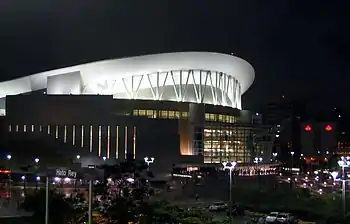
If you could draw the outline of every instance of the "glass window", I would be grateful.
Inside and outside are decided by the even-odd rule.
[[[163,118],[168,118],[168,111],[161,111],[161,113],[160,117]]]
[[[169,119],[174,119],[175,117],[175,111],[169,111]]]
[[[180,118],[184,119],[187,119],[188,117],[188,112],[182,112],[182,117]]]
[[[147,109],[146,114],[149,118],[153,118],[153,110],[148,110]]]
[[[218,115],[218,121],[220,122],[225,121],[223,119],[223,115]]]
[[[133,110],[133,116],[138,116],[138,110]]]
[[[180,112],[178,111],[175,112],[175,117],[178,119],[180,119]]]
[[[139,114],[137,115],[142,116],[146,116],[146,110],[139,110]]]
[[[214,114],[210,114],[210,119],[208,120],[212,121],[215,121],[215,115]]]

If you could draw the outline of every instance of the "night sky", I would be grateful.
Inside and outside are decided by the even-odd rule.
[[[349,61],[350,39],[349,31],[350,17],[350,1],[342,0],[334,1],[312,0],[211,0],[187,1],[173,0],[113,0],[109,1],[97,0],[62,0],[56,1],[40,0],[13,0],[0,2],[0,80],[6,80],[56,68],[104,59],[138,55],[152,53],[182,51],[211,51],[235,54],[251,63],[256,71],[256,79],[251,89],[245,94],[243,104],[245,108],[256,108],[283,95],[290,99],[298,99],[306,101],[312,107],[322,107],[347,106],[350,78],[350,65]]]

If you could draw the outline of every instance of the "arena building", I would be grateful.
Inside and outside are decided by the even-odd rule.
[[[94,62],[40,73],[21,78],[0,83],[0,109],[5,117],[6,133],[20,133],[30,135],[48,135],[65,145],[74,146],[78,153],[87,152],[100,158],[113,159],[124,159],[129,154],[136,158],[147,156],[153,156],[168,164],[197,162],[202,163],[219,163],[223,161],[232,160],[244,163],[251,162],[253,157],[264,153],[268,158],[270,148],[264,139],[262,145],[256,140],[263,135],[271,135],[267,128],[258,124],[260,119],[258,114],[242,110],[241,96],[252,84],[255,76],[253,67],[241,58],[226,54],[202,52],[183,52],[177,53],[158,54]]]

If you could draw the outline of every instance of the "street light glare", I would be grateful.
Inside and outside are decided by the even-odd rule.
[[[7,160],[11,160],[12,156],[9,154],[6,156]]]
[[[231,162],[223,162],[222,164],[224,167],[224,169],[231,169],[235,168],[235,167],[237,164],[237,162],[233,161]]]

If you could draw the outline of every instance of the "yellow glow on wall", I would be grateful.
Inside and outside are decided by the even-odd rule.
[[[84,145],[84,125],[81,125],[81,146],[83,149]]]
[[[110,158],[110,126],[108,126],[107,129],[107,158]]]
[[[102,130],[101,126],[98,126],[98,156],[101,156],[101,128]]]
[[[68,142],[67,141],[67,125],[65,125],[64,128],[64,143]]]
[[[125,136],[124,143],[125,148],[124,149],[124,156],[126,160],[127,156],[127,134],[128,128],[126,125],[125,128],[124,133],[125,131],[124,136]]]
[[[136,154],[136,126],[134,126],[133,129],[133,157],[135,160]]]
[[[118,157],[119,151],[119,126],[117,126],[116,129],[116,155],[115,155],[118,160],[119,155]]]
[[[59,127],[60,126],[56,125],[55,130],[55,138],[58,139],[59,135]]]
[[[92,152],[93,146],[93,128],[91,124],[90,126],[90,137],[89,142],[90,152]]]
[[[76,129],[75,125],[73,125],[72,130],[72,144],[75,145],[75,141],[76,139],[75,140],[76,134]]]

